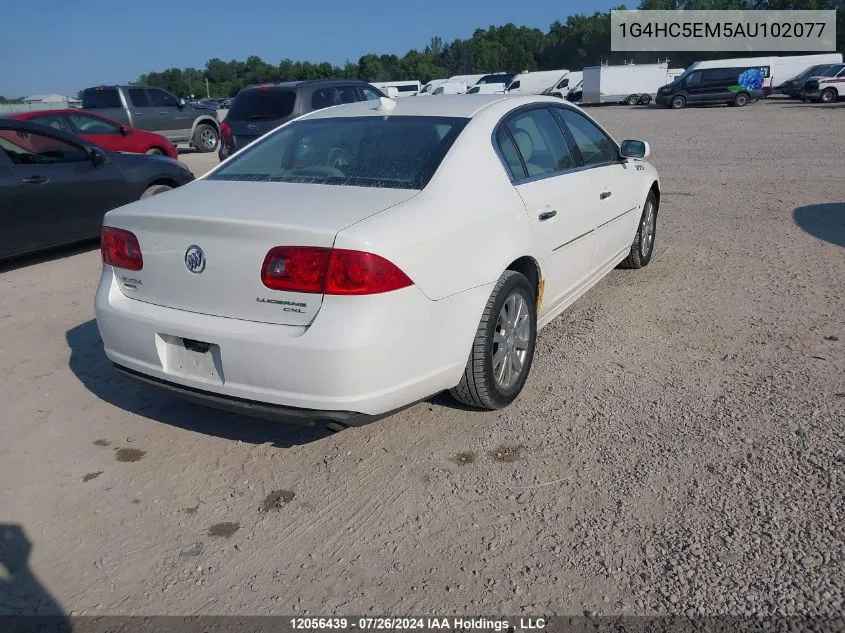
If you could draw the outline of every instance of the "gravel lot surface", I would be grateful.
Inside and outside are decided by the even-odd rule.
[[[0,359],[5,377],[0,387],[0,518],[6,538],[0,540],[0,613],[62,610],[82,614],[376,614],[469,613],[554,614],[841,614],[845,581],[845,200],[842,153],[845,142],[845,105],[810,106],[773,100],[738,109],[723,107],[672,111],[648,107],[603,107],[589,111],[618,137],[648,139],[663,182],[657,257],[646,270],[614,272],[540,334],[531,378],[521,398],[507,410],[489,413],[464,410],[442,395],[377,423],[337,434],[252,420],[196,407],[134,386],[113,372],[103,353],[91,307],[101,265],[95,245],[31,259],[0,269]],[[216,155],[184,154],[197,174],[217,163]]]

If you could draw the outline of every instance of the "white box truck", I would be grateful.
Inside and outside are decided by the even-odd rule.
[[[643,104],[651,102],[660,87],[669,83],[669,76],[682,74],[684,69],[670,69],[665,63],[653,64],[612,66],[608,65],[583,68],[582,104],[614,103]]]

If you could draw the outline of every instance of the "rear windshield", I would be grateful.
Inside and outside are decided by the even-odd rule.
[[[120,108],[122,105],[116,88],[112,87],[110,88],[96,88],[86,89],[83,94],[82,107],[86,109]]]
[[[292,115],[295,101],[295,92],[291,90],[267,89],[244,90],[238,93],[232,103],[227,118],[234,120],[246,120],[279,119]]]
[[[387,188],[422,189],[427,184],[451,146],[469,120],[464,118],[391,116],[387,117],[367,116],[296,121],[268,136],[207,177],[212,180],[291,182]]]

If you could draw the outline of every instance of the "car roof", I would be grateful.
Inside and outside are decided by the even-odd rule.
[[[357,79],[324,79],[322,80],[304,80],[256,84],[250,85],[242,88],[240,92],[262,88],[265,89],[271,88],[290,89],[301,87],[312,87],[357,84],[358,85],[370,85],[368,82]]]
[[[51,114],[91,114],[93,113],[79,109],[66,108],[68,109],[55,109],[37,110],[11,113],[9,115],[15,118],[20,117],[28,117],[41,116]],[[93,114],[100,118],[99,115]]]
[[[0,130],[14,128],[36,132],[44,133],[72,143],[80,143],[85,141],[78,137],[53,127],[24,119],[15,119],[4,117],[0,117]]]
[[[472,118],[484,109],[496,109],[504,112],[519,106],[535,103],[550,103],[560,105],[570,105],[557,98],[537,95],[509,96],[498,94],[460,94],[419,97],[406,97],[393,99],[395,106],[390,110],[379,109],[376,101],[363,101],[321,109],[305,115],[309,119],[364,116],[430,116]]]

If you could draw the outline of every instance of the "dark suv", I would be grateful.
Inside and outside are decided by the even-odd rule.
[[[312,80],[250,86],[240,90],[232,101],[230,108],[221,126],[221,142],[218,156],[223,160],[259,137],[282,124],[303,114],[331,106],[366,100],[376,100],[386,95],[365,81],[349,80]]]

